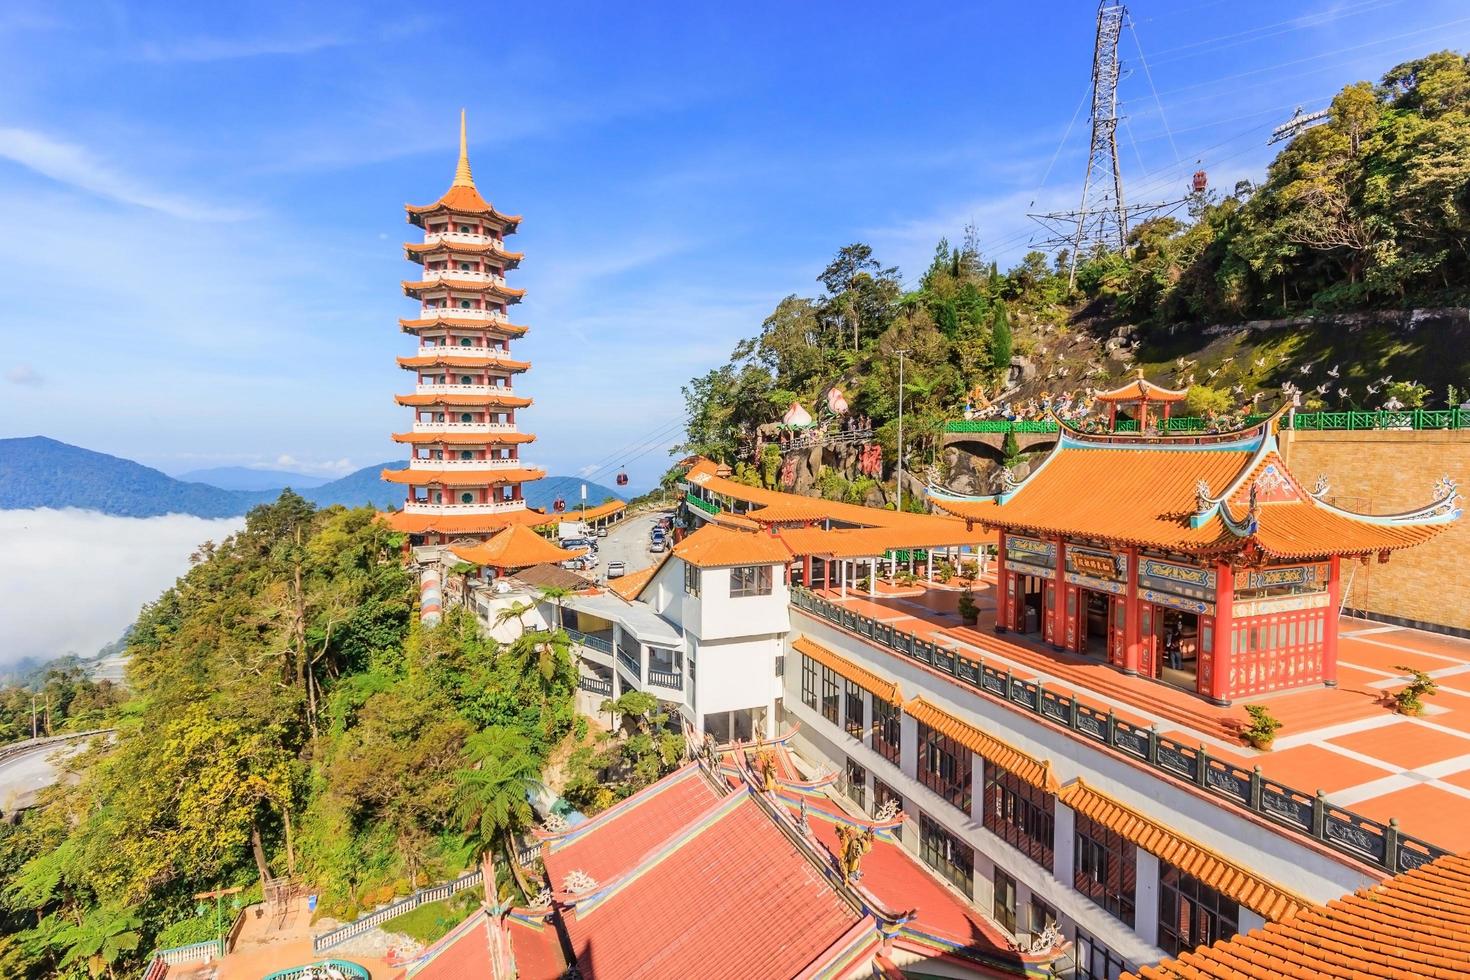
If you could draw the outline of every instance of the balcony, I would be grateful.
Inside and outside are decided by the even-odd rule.
[[[579,678],[579,688],[585,692],[610,698],[612,694],[613,684],[611,679],[606,679],[584,675]]]
[[[435,422],[414,421],[412,432],[419,433],[436,433],[440,432],[467,433],[474,432],[489,433],[512,432],[516,431],[514,423],[504,422],[453,422],[447,421]]]
[[[530,465],[519,459],[433,459],[411,458],[409,466],[410,470],[452,470],[515,469]]]
[[[423,273],[424,281],[438,281],[444,279],[458,280],[469,282],[488,282],[504,288],[507,284],[504,276],[493,273],[472,270],[442,269],[435,270],[425,269]]]
[[[619,649],[616,652],[616,658],[619,664],[635,678],[641,679],[641,671],[639,662],[637,658],[628,654],[625,650]]]
[[[525,500],[495,502],[462,504],[458,503],[432,503],[424,501],[411,501],[404,504],[403,512],[413,514],[445,514],[472,515],[505,513],[525,509]]]
[[[492,321],[504,323],[509,323],[507,315],[497,310],[426,306],[421,309],[421,319],[447,318]]]
[[[490,244],[502,252],[507,251],[506,243],[498,237],[477,234],[453,232],[426,233],[424,240],[425,244],[435,244],[442,242],[449,244],[457,243],[479,245]]]
[[[418,349],[418,357],[435,357],[443,355],[484,357],[488,360],[509,359],[510,355],[508,351],[502,349],[482,346],[463,346],[448,344],[425,345],[421,344]]]
[[[510,386],[496,386],[485,384],[418,384],[416,388],[416,394],[499,394],[514,397],[514,391]]]
[[[585,633],[569,628],[563,628],[573,642],[593,650],[609,655],[613,654],[613,647],[610,634],[606,637]]]
[[[648,672],[648,684],[675,690],[682,691],[683,687],[682,672],[659,670],[651,667]]]

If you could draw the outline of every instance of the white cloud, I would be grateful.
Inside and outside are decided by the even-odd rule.
[[[243,526],[243,518],[208,520],[179,514],[145,519],[115,517],[89,511],[40,509],[36,510],[0,510],[0,538],[12,544],[0,552],[0,622],[5,623],[4,642],[0,647],[0,667],[27,656],[46,659],[70,653],[89,656],[119,636],[136,618],[142,605],[154,599],[189,567],[189,555],[205,540],[219,541]],[[69,574],[66,569],[84,569],[86,574]]]
[[[353,471],[355,468],[350,458],[345,457],[333,460],[313,461],[303,460],[289,454],[281,454],[275,460],[271,467],[259,467],[263,468],[278,468],[313,475],[341,476]]]
[[[5,377],[7,381],[15,385],[38,386],[44,382],[44,378],[30,364],[19,364],[7,371]]]
[[[235,221],[248,216],[244,211],[225,208],[158,190],[114,169],[85,147],[57,140],[37,131],[14,127],[0,127],[0,157],[61,183],[115,201],[159,212],[182,219],[204,221]]]
[[[238,38],[214,37],[195,37],[166,42],[148,41],[140,46],[139,53],[144,60],[163,63],[184,62],[205,62],[249,58],[263,56],[292,56],[308,54],[353,43],[353,38],[330,34],[320,34],[315,36]]]

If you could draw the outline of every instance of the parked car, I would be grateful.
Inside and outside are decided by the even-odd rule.
[[[608,536],[608,528],[605,526],[597,528],[597,537],[604,538]]]
[[[667,540],[661,535],[651,542],[649,548],[649,553],[658,554],[664,552],[667,548]]]
[[[607,567],[607,578],[610,579],[623,576],[626,573],[625,562],[615,560],[610,562]]]

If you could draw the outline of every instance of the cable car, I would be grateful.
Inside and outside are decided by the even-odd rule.
[[[561,513],[566,510],[566,503],[565,499],[561,497],[556,497],[553,503],[553,508],[554,512]]]
[[[629,477],[625,471],[620,471],[616,477],[616,484],[619,486],[626,486],[629,482]]]
[[[1194,173],[1192,179],[1192,188],[1194,193],[1201,193],[1205,191],[1208,185],[1207,174],[1205,170],[1201,169]]]

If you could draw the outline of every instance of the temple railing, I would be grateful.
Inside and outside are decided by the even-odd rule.
[[[1282,428],[1304,431],[1345,431],[1395,429],[1430,430],[1470,429],[1470,409],[1454,408],[1450,409],[1411,409],[1392,411],[1298,412],[1282,417]],[[1047,434],[1058,432],[1058,424],[1051,419],[1027,420],[984,419],[980,420],[955,420],[945,423],[947,433],[1000,434]],[[1165,434],[1207,432],[1215,422],[1199,417],[1186,416],[1152,420],[1151,427]],[[1119,419],[1116,424],[1117,432],[1138,432],[1137,420]],[[1261,413],[1244,418],[1244,426],[1255,425],[1269,417]]]
[[[321,952],[371,930],[382,923],[394,918],[423,904],[447,898],[461,890],[479,885],[483,880],[483,870],[477,869],[454,880],[422,889],[405,898],[375,910],[351,922],[313,938],[312,947],[314,952]]]
[[[696,496],[692,492],[686,495],[686,503],[700,510],[713,515],[720,513],[720,509],[718,505],[706,501]]]
[[[881,623],[798,587],[791,590],[793,606],[953,678],[958,684],[1059,725],[1087,740],[1121,752],[1160,774],[1193,785],[1217,801],[1246,810],[1276,826],[1306,836],[1342,854],[1395,873],[1411,870],[1449,852],[1400,831],[1396,818],[1382,824],[1327,801],[1324,794],[1299,791],[1262,775],[1259,765],[1250,770],[1210,755],[1204,746],[1182,742],[1116,717],[1113,710],[1090,705],[1071,694],[1047,690],[1043,681],[1014,678],[1009,667],[996,666]]]
[[[635,678],[642,679],[641,666],[637,657],[631,655],[620,648],[616,652],[617,661]]]

